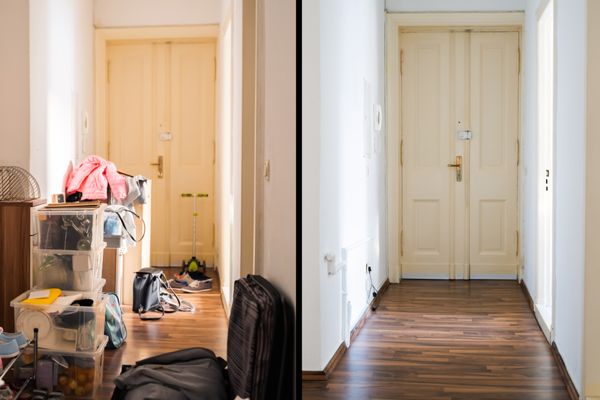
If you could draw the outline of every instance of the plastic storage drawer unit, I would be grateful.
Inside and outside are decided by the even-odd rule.
[[[38,383],[45,389],[63,393],[66,399],[97,399],[96,392],[102,382],[104,351],[109,338],[104,336],[95,352],[67,352],[44,349],[40,349],[38,355]],[[32,375],[31,364],[33,360],[33,349],[29,347],[21,358],[29,365],[19,364],[16,372],[23,378]]]
[[[103,225],[105,204],[95,208],[44,208],[37,211],[35,220],[37,225],[37,232],[39,236],[36,241],[37,245],[40,249],[54,250],[90,250],[99,248],[103,242],[103,237],[104,229]]]
[[[104,336],[106,297],[99,293],[89,293],[63,291],[61,296],[76,296],[68,300],[68,305],[58,305],[57,300],[52,304],[47,305],[23,303],[22,301],[29,298],[30,290],[12,300],[10,304],[14,309],[15,315],[15,324],[17,331],[21,331],[29,339],[33,339],[33,328],[38,328],[39,347],[47,349],[74,352],[89,352],[97,348]]]
[[[34,247],[32,268],[33,284],[35,288],[58,288],[63,290],[84,291],[92,291],[95,289],[102,278],[102,268],[103,254],[106,244],[103,243],[100,248],[89,251],[61,250],[45,250]]]

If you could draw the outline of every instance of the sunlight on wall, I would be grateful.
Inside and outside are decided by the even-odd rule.
[[[31,171],[40,183],[43,196],[61,192],[64,174],[69,161],[78,162],[86,153],[83,143],[92,141],[84,140],[82,128],[82,113],[92,111],[93,81],[93,0],[31,0],[30,5],[31,140]]]
[[[232,259],[231,255],[233,215],[232,208],[232,182],[231,178],[232,170],[231,160],[232,134],[232,91],[231,60],[232,54],[231,19],[224,21],[221,28],[220,47],[219,54],[220,58],[219,71],[219,102],[220,114],[219,123],[220,127],[217,137],[218,154],[217,163],[218,173],[217,182],[219,193],[219,213],[218,217],[220,230],[219,270],[223,295],[229,306],[231,298],[231,271]]]

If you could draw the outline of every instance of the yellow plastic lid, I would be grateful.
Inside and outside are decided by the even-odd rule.
[[[61,289],[55,288],[51,288],[49,289],[45,289],[49,291],[49,295],[48,297],[40,298],[28,298],[24,300],[22,300],[22,303],[28,304],[41,305],[48,305],[54,303],[54,301],[62,294]]]

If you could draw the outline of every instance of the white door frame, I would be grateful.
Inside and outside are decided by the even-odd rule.
[[[553,343],[555,331],[556,268],[554,264],[555,210],[554,206],[555,202],[554,181],[555,169],[556,117],[556,64],[554,63],[552,69],[553,94],[552,99],[552,130],[551,134],[552,148],[552,158],[550,168],[549,186],[550,190],[552,207],[550,216],[551,248],[550,264],[551,272],[550,277],[551,295],[548,300],[546,281],[539,279],[548,272],[539,269],[547,268],[543,261],[548,262],[540,254],[543,248],[542,238],[545,226],[538,215],[536,223],[536,244],[538,248],[536,255],[537,259],[536,279],[538,287],[534,301],[534,312],[542,331],[549,343]],[[539,102],[540,96],[540,78],[539,74],[540,48],[539,26],[541,18],[548,8],[552,6],[553,18],[553,36],[551,44],[554,62],[556,58],[556,1],[550,0],[542,0],[538,6],[536,13],[536,30],[538,31],[536,60],[538,64],[538,81],[536,95],[537,112],[536,119],[536,132],[538,147],[536,151],[538,169],[536,179],[540,179],[543,169],[540,160],[543,151],[540,145],[540,128],[539,124],[540,110]],[[543,316],[539,306],[548,301],[551,303],[550,327],[545,318],[548,318],[547,314]],[[536,195],[536,202],[539,208],[542,192],[543,183],[539,180]]]
[[[386,75],[387,173],[387,190],[388,196],[387,203],[388,227],[388,256],[389,280],[393,283],[399,283],[401,275],[401,259],[400,248],[402,220],[402,173],[400,164],[401,116],[399,112],[401,104],[400,55],[398,49],[399,33],[403,30],[429,30],[454,28],[463,30],[468,29],[483,31],[504,31],[508,30],[521,32],[524,21],[524,12],[498,12],[496,13],[386,13],[386,47],[385,60]],[[522,258],[521,243],[519,243],[519,258],[518,279],[521,280],[522,272]],[[520,231],[520,213],[521,204],[518,200],[518,225]],[[519,97],[522,98],[522,85],[519,81]],[[517,199],[521,199],[520,186],[519,186]],[[521,181],[521,164],[519,166],[519,181]],[[518,47],[522,48],[522,36]],[[520,129],[516,136],[520,139]]]

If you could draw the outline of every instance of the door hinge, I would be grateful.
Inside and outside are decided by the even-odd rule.
[[[404,233],[402,229],[401,233],[400,246],[400,255],[403,256],[404,250],[403,252],[404,238]]]
[[[213,58],[214,66],[214,73],[213,78],[216,83],[217,77],[217,66],[216,57]]]
[[[518,138],[516,143],[517,145],[517,166],[521,165],[520,164],[520,141]]]
[[[216,237],[215,230],[215,224],[213,221],[212,228],[212,245],[214,249],[215,246],[215,235]]]
[[[106,75],[107,83],[110,84],[110,66],[111,64],[109,60],[107,63],[107,68]]]
[[[519,232],[517,229],[516,234],[516,256],[519,256]]]
[[[110,160],[111,146],[111,144],[110,139],[107,143],[107,160]]]
[[[403,140],[401,140],[400,151],[400,165],[403,166]]]
[[[404,55],[404,51],[402,48],[400,51],[400,74],[403,75],[403,71]]]
[[[217,142],[213,141],[213,165],[215,165],[216,161],[216,143]]]
[[[521,70],[521,52],[520,48],[517,49],[518,53],[518,57],[517,60],[518,64],[517,69],[518,69],[518,73],[520,76]]]

